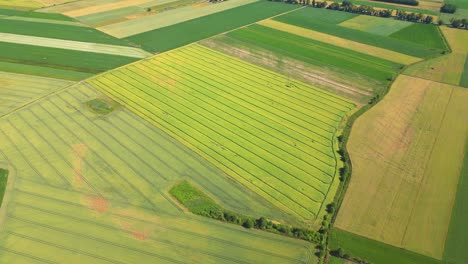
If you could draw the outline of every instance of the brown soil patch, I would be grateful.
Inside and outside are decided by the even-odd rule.
[[[120,227],[121,225],[122,230],[131,235],[134,239],[143,241],[147,240],[151,236],[152,232],[151,228],[145,227],[135,227],[135,225],[127,221],[122,220],[118,220]]]
[[[103,214],[108,211],[110,206],[110,202],[102,196],[90,195],[86,197],[87,201],[87,204],[90,209],[100,214]]]

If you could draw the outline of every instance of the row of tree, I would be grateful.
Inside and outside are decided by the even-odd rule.
[[[418,22],[422,23],[431,24],[433,21],[433,17],[428,15],[427,16],[420,13],[404,12],[406,11],[397,10],[396,19],[401,20],[414,22]]]
[[[406,5],[417,6],[419,5],[419,2],[416,0],[375,0],[377,1],[393,3]]]
[[[451,18],[450,20],[450,24],[453,26],[451,27],[463,29],[468,29],[468,19],[465,18],[461,19]]]

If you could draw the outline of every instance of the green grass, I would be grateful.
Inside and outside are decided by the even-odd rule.
[[[77,17],[77,19],[87,24],[95,26],[100,26],[116,21],[125,20],[124,17],[129,15],[146,12],[143,8],[135,6],[131,6],[108,11],[100,12],[83,16]]]
[[[94,112],[98,114],[105,115],[110,113],[114,111],[117,105],[114,101],[110,100],[100,99],[93,99],[87,102],[86,101],[86,105]]]
[[[345,254],[362,259],[363,259],[372,263],[385,264],[442,264],[442,262],[438,260],[422,255],[386,244],[344,231],[337,229],[333,229],[330,234],[329,243],[332,251],[342,248]]]
[[[330,66],[359,74],[382,82],[386,82],[387,78],[393,78],[402,65],[374,57],[368,55],[343,48],[338,47],[285,32],[258,25],[253,25],[228,33],[228,36],[238,40],[257,45],[261,47],[279,54],[284,55],[309,63],[326,67]]]
[[[31,65],[15,63],[0,61],[0,71],[16,73],[46,77],[50,77],[52,78],[68,80],[77,81],[85,79],[90,77],[93,75],[90,73],[81,72],[66,70],[58,69],[40,66]]]
[[[24,11],[9,9],[0,9],[0,15],[13,16],[24,17],[29,18],[33,18],[48,19],[66,21],[75,21],[74,19],[67,16],[61,14],[49,13],[44,13],[28,11]]]
[[[340,37],[362,43],[382,48],[391,50],[405,54],[418,57],[425,58],[438,55],[442,50],[428,47],[424,47],[415,43],[378,35],[358,30],[348,28],[324,21],[322,21],[322,17],[332,17],[336,15],[340,16],[340,15],[345,12],[314,8],[305,8],[280,16],[274,18],[274,20],[310,29]]]
[[[338,258],[339,257],[330,256],[328,264],[344,264],[344,259]]]
[[[203,215],[212,211],[220,211],[221,207],[212,199],[199,190],[192,186],[187,182],[185,181],[171,188],[170,193],[183,205],[193,213]]]
[[[468,1],[466,0],[448,0],[445,2],[449,3],[454,4],[458,7],[456,8],[464,9],[468,9]]]
[[[0,169],[0,208],[2,205],[6,189],[8,179],[9,171],[5,169],[1,168]]]
[[[433,25],[424,24],[420,23],[415,23],[394,33],[390,35],[390,37],[401,40],[406,41],[412,42],[423,46],[438,50],[446,50],[447,48],[445,43],[441,35],[439,28]]]
[[[468,263],[468,229],[466,225],[468,218],[468,144],[465,147],[465,155],[458,185],[455,203],[452,213],[450,226],[445,246],[444,260],[451,264]]]
[[[409,22],[393,19],[383,18],[365,15],[361,15],[357,17],[346,21],[339,24],[342,26],[355,29],[360,30],[374,34],[385,36],[391,35],[391,34],[409,26],[414,24]]]
[[[94,53],[52,48],[35,46],[10,43],[0,42],[0,61],[46,67],[63,70],[87,73],[97,73],[123,65],[138,60],[135,58]]]
[[[96,43],[110,44],[124,46],[129,46],[128,42],[110,36],[95,29],[87,27],[80,27],[69,25],[24,21],[18,20],[2,20],[0,24],[0,32],[7,33],[43,37],[61,39],[78,41]]]
[[[261,1],[231,9],[221,12],[199,18],[162,28],[135,35],[125,39],[141,45],[146,50],[154,52],[162,52],[188,44],[230,30],[288,11],[298,8],[298,6],[289,4],[268,2],[268,1]],[[192,32],[189,34],[186,32]]]
[[[236,181],[248,187],[278,207],[299,219],[313,221],[318,213],[327,194],[336,172],[337,161],[332,147],[335,130],[345,116],[354,106],[350,101],[335,95],[266,70],[199,45],[192,45],[104,74],[87,82],[100,90],[113,99],[151,122],[221,168]]]
[[[464,70],[462,74],[462,76],[460,82],[460,86],[468,88],[468,55],[467,55],[464,66]]]

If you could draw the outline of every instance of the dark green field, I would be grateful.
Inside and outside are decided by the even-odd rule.
[[[465,155],[462,169],[458,185],[456,200],[452,213],[451,221],[445,247],[444,258],[448,263],[468,263],[468,229],[467,225],[468,219],[468,145],[465,148]]]
[[[423,46],[432,48],[436,50],[446,50],[447,48],[445,43],[441,36],[439,28],[432,25],[417,23],[415,23],[410,26],[402,29],[390,35],[390,37],[401,40],[406,41],[412,42]]]
[[[47,67],[51,68],[81,72],[86,73],[97,73],[123,65],[138,60],[137,58],[134,58],[119,56],[71,50],[35,46],[10,43],[0,42],[0,61]]]
[[[5,169],[1,168],[0,169],[0,207],[2,204],[3,200],[7,184],[9,171]]]
[[[309,63],[320,66],[329,67],[334,67],[359,74],[385,83],[388,78],[392,79],[402,65],[350,50],[334,46],[321,42],[262,26],[258,25],[251,25],[251,26],[228,33],[228,36],[240,41],[256,45],[282,55],[286,55],[293,58]]]
[[[8,9],[0,9],[0,15],[11,16],[23,17],[32,18],[48,19],[64,21],[73,21],[75,20],[67,16],[61,14],[47,13],[32,12],[16,10]]]
[[[129,46],[128,42],[105,34],[93,28],[60,24],[44,23],[26,21],[16,20],[0,20],[0,32],[7,33],[25,35],[58,39],[72,40],[77,41],[97,43],[110,44],[124,46]]]
[[[460,83],[460,86],[468,88],[468,56],[467,56],[464,67],[464,69]]]
[[[398,52],[405,54],[422,58],[426,58],[438,55],[442,52],[442,49],[436,49],[419,45],[411,42],[383,36],[349,28],[338,25],[339,23],[355,16],[356,15],[338,11],[333,11],[324,9],[312,8],[305,8],[277,17],[275,17],[274,20],[306,28],[347,39],[366,44]]]
[[[334,251],[340,248],[344,251],[344,253],[357,258],[363,259],[372,263],[385,264],[442,264],[442,262],[432,258],[409,251],[363,237],[344,231],[337,229],[333,229],[330,234],[330,249]]]
[[[242,26],[247,25],[272,16],[298,8],[297,5],[260,1],[221,12],[188,21],[171,26],[158,29],[135,35],[127,38],[129,40],[142,46],[144,50],[155,52],[163,52],[175,48],[234,29]]]
[[[90,73],[80,72],[69,70],[58,69],[47,67],[40,66],[15,63],[0,61],[0,71],[16,73],[29,75],[33,75],[68,80],[77,81],[85,79],[93,75]]]

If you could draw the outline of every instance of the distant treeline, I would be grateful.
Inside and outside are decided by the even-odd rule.
[[[386,2],[398,4],[408,5],[413,6],[417,6],[419,5],[419,1],[415,0],[373,0],[375,1]]]

